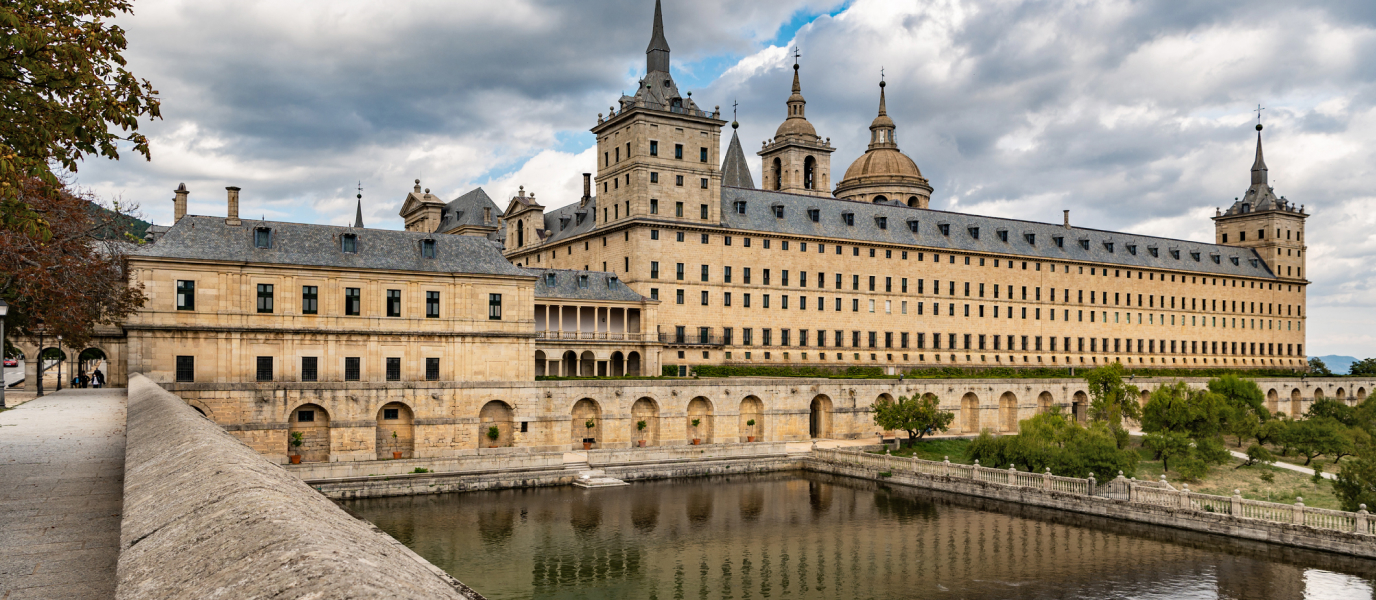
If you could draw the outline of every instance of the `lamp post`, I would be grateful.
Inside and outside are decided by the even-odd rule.
[[[57,342],[57,378],[56,391],[62,391],[62,362],[63,358],[62,347],[62,337],[60,334],[56,336]]]
[[[44,348],[44,339],[46,332],[46,326],[39,322],[34,328],[34,332],[38,335],[39,341],[37,355],[35,359],[37,363],[36,367],[37,379],[36,397],[41,397],[44,395],[43,382],[43,360],[42,356]]]
[[[8,309],[8,304],[2,299],[0,299],[0,409],[7,408],[5,402],[5,391],[8,385],[7,377],[4,372],[3,361],[5,353],[4,320],[7,315]]]

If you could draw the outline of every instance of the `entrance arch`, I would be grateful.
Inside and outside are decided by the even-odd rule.
[[[1303,397],[1302,392],[1297,388],[1292,389],[1290,403],[1290,411],[1288,416],[1294,418],[1301,413],[1302,401]]]
[[[414,458],[414,442],[413,413],[409,407],[399,402],[391,402],[381,407],[376,415],[376,452],[378,460],[392,459],[397,452],[401,453],[400,458]]]
[[[104,351],[98,348],[93,347],[82,350],[78,356],[77,369],[77,376],[84,376],[88,378],[88,385],[95,386],[94,371],[99,370],[108,383],[109,371],[106,355]]]
[[[650,397],[642,397],[633,404],[631,411],[632,418],[633,438],[637,445],[642,439],[646,446],[659,446],[660,419],[658,403]],[[638,424],[643,421],[646,425],[642,430]]]
[[[1357,403],[1360,403],[1366,399],[1366,389],[1363,387],[1359,387],[1356,392],[1355,398]]]
[[[302,462],[328,462],[330,457],[330,443],[329,414],[323,407],[313,404],[306,404],[298,407],[289,413],[289,424],[287,442],[287,455],[300,454]],[[299,448],[290,445],[295,433],[300,433],[303,443]]]
[[[585,439],[592,439],[594,444],[600,443],[603,423],[601,419],[600,406],[595,400],[588,398],[583,398],[574,405],[571,412],[571,441],[575,449],[582,449],[582,445]],[[590,421],[593,427],[587,426]]]
[[[1273,416],[1279,408],[1279,395],[1276,389],[1272,388],[1267,392],[1266,401],[1266,408]]]
[[[999,416],[1001,431],[1009,433],[1016,432],[1018,427],[1018,402],[1015,395],[1010,391],[1001,395],[999,402]]]
[[[627,359],[626,374],[632,376],[638,376],[642,375],[641,356],[639,352],[633,351],[627,355]]]
[[[1082,391],[1076,391],[1072,398],[1072,411],[1073,417],[1077,422],[1084,423],[1087,421],[1087,413],[1089,402],[1087,394]]]
[[[510,447],[513,443],[514,421],[513,409],[508,404],[500,400],[493,400],[486,403],[479,412],[478,448],[495,446],[500,447]],[[495,441],[489,435],[491,427],[497,427],[499,433]]]
[[[976,394],[972,392],[965,394],[961,400],[961,409],[962,431],[966,433],[978,433],[980,430],[980,417],[979,400]]]
[[[704,397],[699,396],[690,401],[687,408],[686,431],[687,440],[699,439],[702,444],[712,444],[713,428],[713,407],[711,402]],[[697,426],[692,425],[695,419],[699,422]]]
[[[1346,393],[1344,388],[1337,388],[1335,391],[1335,400],[1346,405],[1347,401]]]
[[[535,353],[535,359],[534,372],[536,376],[546,376],[547,360],[545,352],[541,350],[537,350]]]
[[[596,357],[591,351],[584,351],[579,358],[579,369],[578,376],[591,377],[595,376]]]
[[[831,437],[832,415],[833,403],[827,395],[818,395],[810,402],[809,434],[812,439],[822,439]]]
[[[572,351],[565,351],[562,356],[561,361],[562,372],[564,377],[572,377],[578,375],[578,355]]]
[[[1052,408],[1054,401],[1052,394],[1046,391],[1042,391],[1038,397],[1038,413],[1040,414],[1050,412]]]
[[[621,377],[625,375],[625,364],[623,352],[616,351],[612,353],[610,360],[610,375],[613,377]]]
[[[747,442],[752,435],[755,441],[764,441],[764,432],[763,403],[758,397],[751,395],[741,401],[739,413],[739,442]],[[753,425],[749,424],[753,421]]]

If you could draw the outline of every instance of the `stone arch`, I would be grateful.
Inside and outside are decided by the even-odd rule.
[[[42,347],[36,354],[37,358],[37,367],[36,377],[42,377],[44,390],[53,391],[63,378],[67,377],[66,370],[62,369],[60,365],[68,360],[69,356],[67,352],[55,346]],[[63,389],[68,385],[62,385]]]
[[[1084,391],[1078,391],[1073,394],[1072,399],[1071,411],[1074,419],[1079,422],[1083,423],[1087,421],[1087,413],[1089,405],[1089,399],[1087,395]]]
[[[398,458],[414,458],[414,420],[413,413],[407,405],[399,402],[390,402],[381,407],[376,414],[376,442],[375,447],[378,460]]]
[[[1316,387],[1314,391],[1313,398],[1315,401],[1320,400],[1324,398],[1324,393],[1322,387]]]
[[[816,179],[816,159],[812,156],[807,156],[804,161],[803,172],[803,187],[806,189],[815,189],[817,185]]]
[[[534,371],[536,376],[546,376],[547,360],[547,354],[542,350],[537,350],[535,353],[535,360]]]
[[[578,375],[578,355],[574,352],[570,350],[563,353],[561,359],[561,368],[563,376],[570,377]]]
[[[89,385],[95,386],[94,372],[99,369],[108,382],[109,374],[108,355],[101,349],[97,347],[89,347],[79,353],[76,365],[77,375],[89,378]]]
[[[642,439],[645,446],[655,446],[659,445],[660,424],[659,409],[657,402],[653,399],[648,397],[642,397],[634,403],[631,410],[633,438],[637,447]],[[641,429],[638,424],[642,421],[646,423],[645,429]]]
[[[1302,412],[1302,392],[1297,388],[1293,388],[1291,394],[1289,416],[1293,418]]]
[[[1038,413],[1040,414],[1050,412],[1054,403],[1053,395],[1047,391],[1042,391],[1038,397]]]
[[[632,351],[627,355],[626,374],[630,376],[638,376],[642,375],[641,355],[636,351]]]
[[[1276,389],[1272,388],[1267,392],[1266,399],[1266,408],[1271,414],[1275,414],[1279,409],[1279,395]]]
[[[872,200],[873,203],[881,203],[887,201],[887,197],[883,195],[875,195]]]
[[[613,377],[620,377],[625,375],[625,361],[624,354],[620,351],[616,351],[611,354],[609,374]]]
[[[585,351],[579,356],[578,369],[579,376],[588,377],[595,376],[596,362],[596,357],[592,351]]]
[[[920,208],[920,199],[916,196],[910,196],[906,202],[907,206],[916,208]]]
[[[739,441],[748,442],[753,437],[754,441],[764,441],[764,418],[763,403],[758,397],[751,395],[741,401],[738,421]],[[748,424],[753,421],[753,425]]]
[[[1340,387],[1336,389],[1334,395],[1336,401],[1346,404],[1347,402],[1347,395],[1344,389]]]
[[[289,413],[287,448],[288,455],[301,455],[301,462],[326,462],[330,461],[331,439],[328,412],[321,406],[314,404],[305,404],[297,407]],[[294,434],[300,432],[303,444],[299,447],[294,447],[291,443]]]
[[[782,189],[782,175],[783,169],[781,159],[776,157],[772,162],[772,176],[773,190],[777,191]]]
[[[494,446],[499,447],[507,447],[512,445],[514,440],[514,412],[510,405],[501,400],[493,400],[484,404],[479,414],[478,440],[477,447],[481,448]],[[491,427],[498,427],[498,436],[495,441],[488,435]]]
[[[1145,407],[1150,400],[1151,392],[1144,389],[1139,391],[1139,407]]]
[[[1013,433],[1017,431],[1018,427],[1018,401],[1016,396],[1013,392],[1009,391],[1001,395],[999,401],[999,424],[1002,432]]]
[[[595,445],[601,438],[600,433],[602,426],[600,406],[598,402],[590,398],[583,398],[576,402],[571,411],[571,441],[575,449],[583,449],[584,439],[591,439]],[[594,425],[591,427],[586,426],[590,421]]]
[[[961,399],[961,409],[962,431],[965,433],[978,433],[980,429],[980,417],[979,400],[976,394],[969,392],[964,395]]]
[[[1367,395],[1365,387],[1359,387],[1356,392],[1355,397],[1356,403],[1360,403],[1364,401]]]
[[[818,395],[810,402],[809,423],[809,436],[814,439],[831,437],[833,402],[827,395]]]
[[[699,439],[702,444],[712,444],[713,424],[713,407],[711,401],[700,396],[692,399],[687,406],[687,414],[685,424],[686,439]],[[695,427],[692,422],[697,419],[700,423]]]

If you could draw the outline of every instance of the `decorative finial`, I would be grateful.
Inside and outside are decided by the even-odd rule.
[[[793,69],[798,70],[799,66],[798,61],[801,55],[798,48],[795,44],[794,52],[795,64]]]
[[[1259,104],[1258,103],[1258,108],[1253,111],[1257,113],[1258,120],[1258,124],[1257,129],[1259,132],[1262,128],[1261,127],[1262,115],[1261,111],[1266,109]]]
[[[881,82],[880,86],[883,87],[885,86],[884,80],[885,78],[884,69],[885,68],[881,66]]]
[[[357,190],[356,198],[357,198],[361,200],[361,193],[362,189],[361,184],[361,179],[358,183]]]

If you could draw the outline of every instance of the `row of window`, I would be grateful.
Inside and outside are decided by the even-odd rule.
[[[196,307],[195,280],[178,280],[176,284],[176,309],[180,311],[195,311]],[[275,284],[256,284],[256,313],[272,314],[275,309]],[[305,315],[318,315],[319,305],[319,286],[301,286],[301,313]],[[344,316],[361,316],[361,288],[345,287],[344,292]],[[386,317],[402,317],[402,290],[389,288],[386,292]],[[426,318],[440,318],[440,291],[425,291]],[[498,320],[502,319],[502,294],[489,294],[489,320]]]
[[[618,147],[610,151],[604,151],[604,167],[612,164],[613,160],[618,163],[622,160],[622,148]],[[659,144],[658,140],[649,140],[649,156],[659,156]],[[680,160],[684,158],[684,144],[674,144],[674,158]],[[708,162],[709,151],[707,147],[700,147],[699,160],[703,163]],[[625,158],[629,159],[632,155],[631,148],[631,142],[625,143]]]
[[[255,227],[253,239],[255,247],[259,249],[270,249],[274,247],[275,237],[272,227]],[[341,234],[338,239],[340,252],[354,254],[359,253],[359,242],[357,234]],[[436,241],[432,239],[423,239],[418,242],[418,247],[421,257],[432,259],[436,257]]]
[[[195,382],[195,356],[175,356],[175,381],[180,382]],[[276,359],[271,356],[258,356],[255,362],[255,377],[257,381],[264,382],[275,381],[274,365]],[[301,357],[300,382],[314,382],[319,380],[319,357]],[[343,367],[344,381],[361,381],[362,371],[362,359],[358,357],[345,357]],[[384,363],[386,381],[401,381],[401,357],[386,357]],[[440,358],[425,358],[425,380],[436,381],[440,376]]]
[[[1257,241],[1265,240],[1265,229],[1258,229],[1256,237]],[[1243,242],[1247,241],[1247,231],[1239,231],[1239,242]],[[1286,240],[1291,240],[1292,231],[1287,229],[1284,231]],[[1222,244],[1228,244],[1228,233],[1222,233]],[[1295,236],[1296,241],[1302,241],[1303,232],[1296,232]],[[1276,239],[1278,240],[1283,229],[1276,228]]]
[[[1303,344],[1296,344],[1139,339],[1134,340],[1129,338],[1059,337],[941,333],[931,333],[931,349],[943,350],[943,334],[947,350],[1007,350],[1094,353],[1266,355],[1303,356]],[[734,338],[734,328],[723,328],[720,342],[712,334],[712,327],[698,327],[697,338],[689,338],[685,326],[677,326],[673,343],[719,344],[725,346],[774,346],[774,328],[760,328],[760,344],[755,343],[755,328],[742,328],[740,344]],[[860,331],[850,332],[850,348],[879,348],[882,333],[884,349],[909,349],[910,335],[915,337],[915,349],[927,349],[927,333]],[[814,330],[802,329],[795,330],[779,329],[778,347],[810,347],[809,334]],[[828,348],[828,335],[834,335],[832,347],[845,348],[846,331],[816,329],[815,334],[815,347]],[[1063,340],[1058,350],[1058,340]]]

